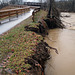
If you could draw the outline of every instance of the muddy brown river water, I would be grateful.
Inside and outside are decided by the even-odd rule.
[[[58,49],[59,54],[56,54],[52,49],[51,51],[50,55],[51,53],[51,59],[46,62],[46,64],[45,75],[75,75],[75,13],[60,13],[64,16],[60,19],[64,21],[62,22],[66,27],[66,29],[53,29],[49,30],[49,36],[48,34],[49,40],[46,36],[45,40],[49,45]],[[66,14],[68,17],[65,17]]]
[[[53,29],[49,31],[49,35],[47,36],[53,41],[50,41],[47,37],[45,40],[49,45],[58,49],[59,53],[60,54],[56,54],[53,50],[51,50],[51,54],[52,58],[51,59],[47,61],[46,65],[45,74],[48,75],[75,75],[75,30],[65,29]]]

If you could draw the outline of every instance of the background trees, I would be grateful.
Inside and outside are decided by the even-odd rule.
[[[56,1],[56,5],[60,10],[61,11],[71,11],[75,12],[75,0],[59,0],[61,1]]]
[[[9,3],[8,2],[10,1],[6,0],[5,1],[3,0],[1,1],[0,2],[0,9],[8,5]]]
[[[20,5],[18,4],[23,4],[23,0],[11,0],[10,3],[13,4],[17,4]]]
[[[55,0],[55,4],[57,8],[59,8],[60,11],[72,11],[75,12],[75,0]],[[17,5],[23,4],[23,1],[28,1],[28,0],[2,0],[2,1],[0,1],[0,8],[2,8],[4,6],[8,5],[8,4],[17,4]],[[52,4],[51,6],[54,6],[54,4],[52,4],[52,2],[49,1],[54,1],[54,0],[35,0],[35,1],[39,1],[40,2],[43,9],[44,7],[48,10],[50,8],[50,4]],[[34,0],[33,1],[34,1]],[[42,4],[43,3],[43,4]]]

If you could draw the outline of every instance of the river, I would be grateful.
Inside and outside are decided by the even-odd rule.
[[[46,62],[46,64],[45,75],[75,75],[75,28],[74,23],[75,25],[74,21],[75,23],[75,19],[73,19],[72,21],[73,16],[75,18],[74,15],[75,17],[75,14],[72,14],[71,17],[67,17],[63,20],[65,21],[65,20],[71,24],[71,26],[67,26],[67,28],[65,29],[53,29],[49,30],[49,34],[48,37],[52,40],[50,40],[47,38],[45,38],[45,40],[49,45],[58,49],[59,54],[56,54],[52,49],[51,51],[50,55],[51,53],[51,59]]]

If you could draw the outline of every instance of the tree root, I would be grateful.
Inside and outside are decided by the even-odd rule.
[[[58,55],[58,52],[56,48],[50,47],[47,43],[42,40],[41,41],[38,45],[37,45],[35,49],[33,48],[32,50],[36,53],[34,55],[30,56],[27,58],[26,57],[24,62],[25,62],[26,65],[27,63],[30,64],[32,67],[31,71],[34,67],[35,70],[36,68],[39,69],[40,68],[42,73],[43,72],[44,72],[45,65],[44,67],[45,63],[45,60],[46,62],[49,58],[50,60],[50,50],[49,52],[48,48],[55,50],[55,51]],[[38,74],[37,73],[37,75],[38,75]]]

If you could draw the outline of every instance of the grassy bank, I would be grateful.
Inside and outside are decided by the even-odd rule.
[[[31,50],[36,47],[36,46],[40,41],[41,40],[44,38],[42,36],[35,33],[31,31],[24,31],[24,27],[28,25],[30,25],[32,27],[37,27],[35,26],[39,24],[37,22],[39,19],[40,21],[43,16],[44,18],[47,13],[44,11],[42,10],[36,14],[35,19],[35,23],[33,23],[31,17],[27,19],[12,29],[5,34],[0,36],[0,62],[2,62],[7,65],[3,67],[9,68],[15,71],[16,73],[18,69],[20,73],[20,75],[23,75],[24,71],[23,73],[22,70],[23,68],[27,68],[31,66],[29,64],[25,64],[24,62],[24,58],[25,58],[35,53]],[[11,55],[11,56],[7,58],[6,58],[10,53]],[[5,58],[7,60],[2,60]]]

